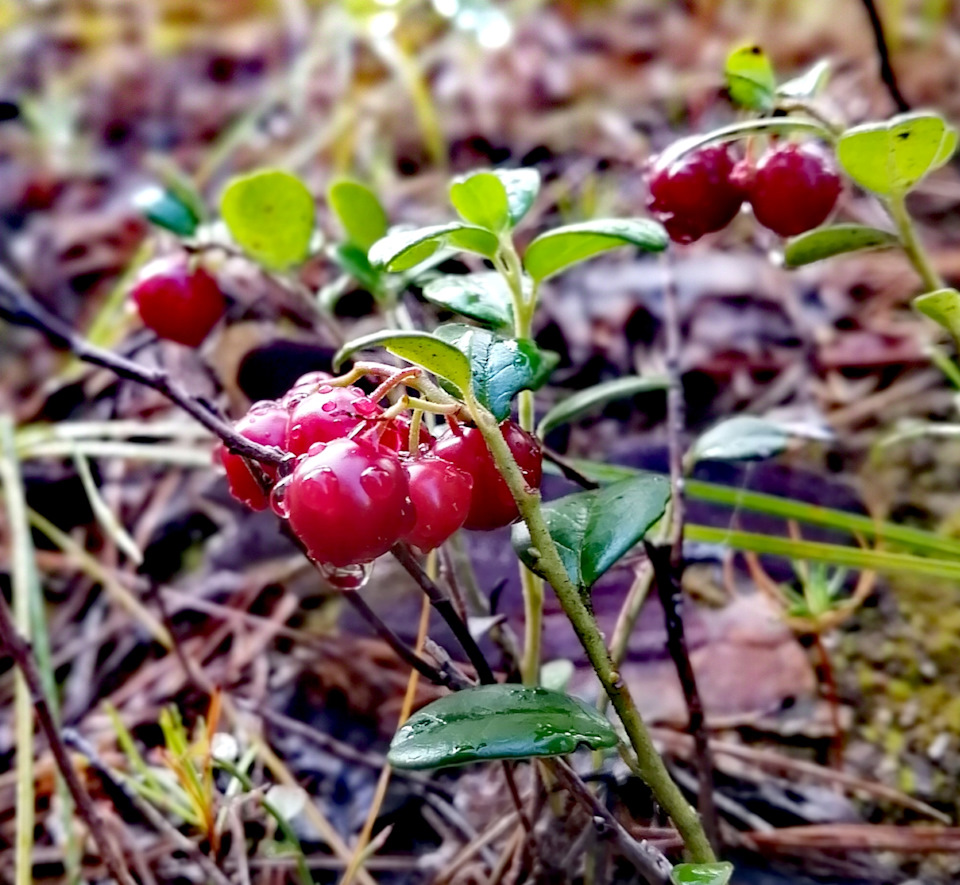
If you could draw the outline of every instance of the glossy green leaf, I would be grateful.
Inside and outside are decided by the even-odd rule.
[[[537,237],[529,246],[524,257],[525,268],[535,281],[541,281],[576,263],[586,260],[605,251],[624,246],[633,246],[643,251],[658,252],[665,249],[668,241],[666,233],[658,223],[648,219],[599,219],[556,228]]]
[[[776,95],[787,99],[802,100],[814,98],[822,92],[826,85],[831,73],[831,63],[825,59],[821,59],[802,74],[781,84],[776,90]]]
[[[182,237],[188,237],[193,235],[200,222],[199,217],[189,205],[170,190],[158,188],[147,188],[136,196],[135,201],[137,206],[151,223]]]
[[[617,735],[606,717],[578,699],[548,689],[510,684],[494,684],[470,688],[447,695],[429,704],[410,717],[393,738],[387,758],[392,766],[403,769],[422,769],[452,766],[481,761],[567,755],[582,746],[597,750],[617,746]]]
[[[937,114],[919,112],[898,115],[885,122],[864,124],[847,130],[841,137],[837,145],[838,160],[852,179],[865,189],[883,196],[906,193],[928,173],[947,162],[956,148],[958,133]]]
[[[689,453],[689,458],[694,461],[757,460],[771,457],[785,450],[792,434],[782,426],[769,420],[753,416],[741,415],[723,421],[709,430],[696,440]]]
[[[435,335],[456,348],[468,357],[472,376],[472,391],[480,403],[492,412],[499,422],[509,416],[513,399],[522,390],[536,390],[545,383],[558,360],[556,354],[540,350],[533,341],[500,337],[487,330],[462,324],[448,324],[436,328]]]
[[[459,349],[433,335],[410,331],[385,330],[358,338],[344,345],[336,354],[333,361],[334,370],[338,370],[348,358],[359,351],[377,348],[382,348],[448,381],[462,391],[469,388],[471,377],[469,360]]]
[[[365,252],[378,240],[386,235],[388,224],[387,215],[375,193],[365,185],[349,179],[340,179],[333,182],[328,189],[328,203],[340,222],[350,242]]]
[[[499,177],[492,172],[481,171],[456,179],[450,185],[450,201],[463,220],[495,233],[505,230],[510,225],[510,212],[507,192]]]
[[[543,505],[543,513],[551,536],[555,542],[568,575],[581,589],[588,589],[644,536],[648,530],[663,514],[670,495],[670,485],[667,478],[652,474],[641,474],[605,486],[599,489],[577,493]],[[530,536],[525,523],[517,523],[512,530],[512,543],[517,554],[530,569],[539,574],[539,552],[532,545]]]
[[[428,258],[442,246],[446,246],[491,257],[497,252],[498,238],[489,231],[483,228],[458,222],[445,224],[392,233],[374,243],[370,248],[368,255],[370,262],[373,266],[396,272],[411,268]]]
[[[502,276],[495,272],[482,272],[470,274],[442,276],[432,281],[423,288],[423,296],[432,303],[498,329],[511,329],[514,324],[511,293]]]
[[[510,222],[514,226],[520,222],[532,206],[539,192],[541,184],[541,175],[535,168],[525,168],[495,170],[494,174],[498,177],[506,190],[509,210]]]
[[[842,224],[813,229],[787,241],[784,253],[785,264],[789,267],[797,267],[845,253],[891,247],[899,243],[898,237],[890,232],[858,224]]]
[[[937,322],[953,336],[960,341],[960,292],[952,288],[944,288],[920,295],[912,301],[912,305],[920,312]]]
[[[351,242],[343,242],[335,245],[330,252],[330,257],[342,270],[367,291],[379,299],[383,294],[383,287],[381,283],[381,272],[373,268],[370,264],[365,250]]]
[[[626,377],[595,385],[567,396],[547,412],[538,425],[537,434],[542,438],[553,429],[573,421],[583,415],[601,408],[610,402],[631,397],[638,394],[656,390],[665,390],[670,382],[664,375],[644,378],[636,377]]]
[[[676,864],[671,871],[671,882],[675,885],[729,885],[734,869],[733,864],[729,862],[716,862],[699,864],[687,863]]]
[[[221,214],[234,240],[254,259],[269,269],[282,270],[301,262],[307,257],[314,226],[314,201],[306,186],[295,176],[281,170],[264,170],[233,179],[222,194],[220,206]]]
[[[767,111],[772,109],[776,87],[776,79],[770,60],[759,46],[750,45],[736,49],[727,56],[724,71],[728,88],[732,101],[741,107],[756,111]]]

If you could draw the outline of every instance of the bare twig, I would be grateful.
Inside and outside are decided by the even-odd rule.
[[[880,65],[880,76],[899,112],[905,112],[910,110],[910,106],[900,91],[897,79],[892,66],[888,47],[881,19],[874,0],[861,0],[868,16],[871,28],[873,33]]]

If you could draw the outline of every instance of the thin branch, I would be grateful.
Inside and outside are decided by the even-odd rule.
[[[861,0],[867,13],[874,38],[880,65],[880,76],[899,112],[905,112],[910,110],[910,106],[900,91],[897,79],[892,64],[882,22],[874,0]]]

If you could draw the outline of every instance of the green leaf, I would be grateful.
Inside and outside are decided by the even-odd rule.
[[[797,267],[849,252],[869,250],[891,247],[899,244],[899,238],[894,234],[883,230],[856,224],[842,224],[813,229],[787,241],[784,253],[784,259],[787,267]]]
[[[662,516],[670,496],[670,485],[667,478],[651,474],[642,474],[593,490],[574,494],[546,504],[542,508],[549,532],[556,544],[565,568],[572,581],[582,589],[588,589],[644,536],[649,528]],[[538,565],[540,554],[532,545],[530,536],[525,523],[517,523],[512,530],[512,544],[519,557],[534,572],[540,574]]]
[[[617,734],[604,716],[578,699],[548,689],[510,684],[494,684],[470,688],[447,695],[429,704],[410,717],[393,738],[387,757],[389,764],[400,769],[423,769],[459,765],[480,761],[567,755],[583,745],[595,750],[617,746]]]
[[[382,348],[450,382],[462,391],[469,389],[471,377],[469,360],[459,349],[435,336],[421,332],[387,330],[360,337],[343,345],[334,357],[333,367],[337,371],[349,357],[362,350]]]
[[[148,221],[181,237],[193,236],[201,220],[191,207],[171,190],[149,187],[140,192],[135,198],[136,204]]]
[[[295,176],[281,170],[264,170],[234,179],[229,183],[223,193],[220,206],[221,214],[234,240],[253,258],[267,268],[274,270],[283,270],[304,260],[308,255],[314,224],[314,201],[306,186]]]
[[[432,303],[498,329],[512,328],[514,324],[511,293],[502,276],[494,271],[460,275],[446,275],[433,280],[423,288],[423,296]]]
[[[799,76],[783,83],[776,90],[777,96],[789,99],[801,100],[813,98],[820,94],[825,87],[831,72],[831,65],[828,60],[822,59],[814,64],[805,72]]]
[[[365,252],[378,240],[386,235],[388,224],[387,215],[375,193],[365,185],[349,179],[338,179],[332,183],[328,189],[328,203],[338,218],[350,242]]]
[[[914,299],[912,303],[915,309],[937,322],[955,338],[960,339],[960,292],[952,288],[944,288],[923,294]]]
[[[499,422],[509,416],[513,399],[520,390],[536,390],[546,382],[558,359],[554,353],[541,351],[532,340],[499,337],[487,330],[462,324],[446,324],[435,329],[435,335],[456,348],[468,357],[472,376],[472,391],[480,403],[492,412]]]
[[[695,441],[689,453],[690,459],[696,461],[755,460],[768,458],[785,451],[791,436],[786,428],[769,420],[752,416],[736,416],[720,423],[708,431]]]
[[[749,45],[734,50],[727,58],[725,65],[725,75],[730,96],[734,103],[746,109],[757,111],[769,111],[773,106],[774,96],[776,88],[776,79],[770,60],[759,46]]]
[[[372,294],[379,298],[381,292],[381,273],[370,265],[366,253],[363,249],[351,242],[343,242],[335,245],[329,252],[331,259],[348,275]]]
[[[498,177],[506,190],[509,210],[510,221],[512,226],[517,225],[528,212],[540,190],[541,182],[540,173],[534,168],[525,168],[495,170],[494,174]]]
[[[734,870],[733,864],[729,862],[717,862],[700,864],[684,863],[675,865],[671,872],[671,882],[675,885],[728,885]]]
[[[507,191],[499,177],[492,172],[484,171],[455,179],[450,185],[450,201],[463,220],[495,233],[505,230],[510,225],[510,215]]]
[[[602,252],[623,246],[632,245],[643,251],[659,252],[665,249],[668,241],[665,231],[658,223],[648,219],[600,219],[564,226],[544,233],[531,242],[524,257],[525,268],[534,280],[538,282],[555,274],[574,264],[590,258]]]
[[[853,180],[863,188],[883,196],[906,193],[928,173],[947,162],[956,148],[958,133],[937,114],[917,112],[898,115],[885,122],[866,124],[849,129],[841,136],[837,146],[838,160]]]
[[[442,246],[447,246],[464,251],[477,253],[489,258],[495,254],[499,245],[497,237],[489,231],[483,228],[458,222],[392,233],[374,243],[370,248],[368,255],[371,265],[391,271],[402,271],[413,267],[428,258]]]
[[[571,422],[587,413],[598,409],[610,402],[631,397],[637,394],[657,390],[665,390],[669,383],[668,378],[661,376],[644,378],[636,377],[626,377],[595,385],[567,396],[546,413],[538,425],[537,434],[542,438],[554,428]]]

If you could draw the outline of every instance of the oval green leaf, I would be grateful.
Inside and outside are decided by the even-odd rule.
[[[435,329],[435,335],[456,348],[468,358],[472,377],[471,388],[478,401],[500,421],[509,416],[513,399],[522,390],[536,390],[544,384],[558,361],[556,353],[541,351],[532,340],[499,337],[487,330],[462,324],[446,324]]]
[[[633,246],[643,251],[658,252],[665,249],[668,241],[666,233],[658,223],[648,219],[599,219],[565,226],[544,233],[531,242],[524,257],[525,268],[533,279],[539,282],[574,264],[588,259],[605,251],[624,246]]]
[[[334,370],[338,370],[349,357],[362,350],[382,348],[450,382],[462,391],[468,390],[471,378],[469,360],[460,350],[435,336],[421,332],[386,330],[357,338],[344,345],[336,354],[333,361]]]
[[[905,193],[926,175],[949,160],[957,146],[957,132],[936,114],[917,112],[898,115],[885,122],[869,123],[849,129],[841,137],[837,145],[837,154],[839,162],[854,181],[865,189],[882,196]]]
[[[510,225],[510,212],[507,192],[499,177],[492,172],[482,171],[455,179],[450,186],[450,201],[463,220],[495,233],[505,230]]]
[[[728,88],[732,101],[739,106],[753,111],[768,111],[773,107],[776,84],[774,70],[768,57],[758,45],[748,45],[734,50],[727,58],[724,71]]]
[[[694,461],[760,460],[772,457],[784,451],[789,443],[792,434],[783,426],[766,419],[753,416],[741,415],[723,421],[699,437],[692,446],[688,457]]]
[[[386,294],[382,285],[381,273],[370,265],[366,251],[350,241],[337,244],[328,252],[329,256],[342,270],[379,301],[383,301]]]
[[[499,329],[513,328],[512,296],[506,283],[501,274],[494,272],[482,272],[470,274],[441,276],[424,286],[422,293],[427,300],[446,309]]]
[[[233,179],[226,187],[221,198],[220,209],[223,219],[236,243],[256,261],[271,270],[283,270],[304,260],[308,254],[314,226],[314,201],[306,186],[295,176],[280,170],[264,170]]]
[[[510,221],[512,226],[518,224],[530,209],[541,187],[541,175],[535,168],[524,167],[515,169],[495,170],[494,174],[498,177],[506,190],[509,210]]]
[[[408,270],[428,258],[442,246],[446,246],[491,257],[496,253],[498,246],[497,236],[483,228],[458,222],[392,233],[374,243],[370,248],[368,255],[371,265],[394,272]]]
[[[567,755],[582,746],[598,750],[617,746],[617,735],[607,719],[590,706],[570,696],[542,688],[505,684],[494,684],[465,689],[451,694],[429,704],[413,715],[398,731],[391,743],[387,759],[392,766],[403,769],[424,769],[459,765],[482,761]]]
[[[386,235],[388,224],[387,215],[375,193],[365,185],[350,179],[340,179],[333,182],[328,189],[328,203],[340,222],[350,243],[366,252],[378,240]]]
[[[200,222],[199,217],[189,205],[170,190],[150,187],[139,193],[135,198],[136,204],[148,221],[155,225],[182,237],[188,237],[194,234]]]
[[[776,95],[785,99],[801,100],[813,98],[820,94],[825,87],[831,72],[831,63],[825,59],[821,59],[813,65],[805,72],[799,76],[783,83],[776,90]]]
[[[960,339],[960,292],[952,288],[945,288],[926,293],[914,299],[912,303],[915,309],[937,322],[955,338]]]
[[[587,590],[643,537],[649,529],[663,514],[670,495],[670,485],[667,477],[651,474],[640,474],[594,490],[574,494],[546,504],[542,508],[549,532],[556,544],[565,568],[572,581],[583,590]],[[525,523],[517,523],[512,530],[512,544],[519,557],[533,571],[539,574],[539,552],[532,545],[530,536]]]
[[[785,264],[789,267],[797,267],[849,252],[879,249],[895,246],[899,243],[898,237],[893,233],[872,227],[854,224],[843,224],[814,229],[791,239],[786,244],[784,254]]]
[[[671,872],[671,879],[672,885],[729,885],[734,869],[733,864],[729,862],[715,862],[698,864],[684,863],[675,865]]]
[[[647,377],[626,377],[595,385],[567,396],[546,413],[538,425],[537,434],[542,438],[553,429],[573,421],[585,414],[599,409],[610,402],[631,397],[638,394],[656,390],[666,390],[670,381],[664,376]]]

